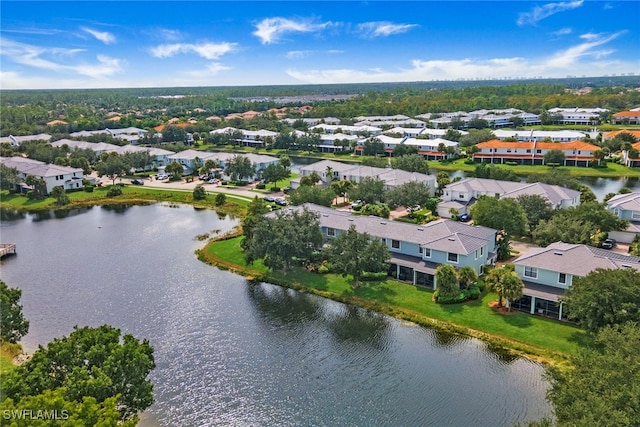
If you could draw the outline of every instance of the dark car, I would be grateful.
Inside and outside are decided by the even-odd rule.
[[[276,204],[282,206],[286,206],[287,204],[286,200],[283,198],[276,198],[275,201]]]
[[[275,201],[274,197],[270,196],[264,196],[263,199],[267,202],[275,202]]]
[[[131,182],[132,184],[137,185],[144,185],[144,181],[140,179],[133,179]]]
[[[459,215],[459,220],[462,222],[467,222],[471,219],[469,215],[466,213]]]
[[[285,194],[289,194],[289,192],[294,188],[290,187],[287,187],[283,189],[283,193]]]
[[[602,248],[605,249],[613,249],[616,245],[616,241],[613,239],[606,239],[602,244]]]

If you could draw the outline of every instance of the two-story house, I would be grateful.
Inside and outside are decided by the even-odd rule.
[[[515,271],[523,281],[525,286],[522,299],[512,303],[511,307],[520,310],[526,311],[530,313],[553,317],[559,319],[566,317],[559,299],[572,284],[575,277],[583,277],[598,268],[607,269],[632,268],[640,271],[640,257],[630,256],[606,250],[585,245],[556,242],[544,248],[534,248],[514,261]]]
[[[583,141],[572,141],[564,143],[534,142],[511,142],[496,140],[490,140],[476,145],[478,151],[473,154],[473,161],[478,162],[495,163],[502,164],[508,162],[515,162],[519,164],[538,165],[544,164],[544,158],[547,153],[552,150],[561,150],[565,156],[563,166],[589,166],[594,159],[594,152],[600,150],[600,147]]]
[[[457,215],[468,213],[470,206],[481,196],[487,196],[499,198],[516,198],[522,195],[537,195],[547,200],[553,209],[564,209],[580,205],[580,192],[567,188],[538,182],[534,183],[504,181],[480,178],[468,178],[446,185],[442,192],[441,201],[438,205],[438,215],[442,217],[450,217],[453,209]]]
[[[629,224],[624,231],[613,231],[609,232],[609,237],[623,243],[631,243],[640,232],[640,193],[635,192],[624,194],[619,194],[613,197],[606,202],[606,206],[607,210],[624,220],[628,220]]]
[[[46,184],[46,190],[48,194],[57,186],[61,186],[66,190],[83,188],[83,180],[84,176],[83,169],[60,166],[18,156],[12,157],[0,157],[0,163],[10,168],[18,170],[18,177],[22,182],[20,185],[21,189],[29,190],[24,181],[28,175],[43,179]]]
[[[449,220],[438,220],[422,225],[418,225],[391,221],[387,219],[371,216],[352,215],[351,213],[311,204],[286,208],[288,209],[299,209],[306,208],[318,215],[322,233],[328,240],[347,231],[353,224],[358,232],[367,233],[372,237],[381,239],[387,246],[391,255],[389,273],[393,278],[436,289],[435,270],[439,264],[449,264],[457,268],[470,266],[479,274],[483,273],[486,265],[494,263],[496,258],[496,230]]]

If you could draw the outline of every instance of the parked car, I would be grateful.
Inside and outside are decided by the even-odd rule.
[[[264,196],[263,199],[267,202],[275,202],[275,199],[271,196]]]
[[[471,219],[469,215],[466,213],[464,213],[460,215],[458,219],[462,222],[467,222]]]
[[[287,204],[286,200],[283,198],[276,198],[275,201],[276,204],[282,206],[286,206]]]
[[[215,178],[212,178],[207,181],[210,184],[218,184],[220,181],[219,180]]]
[[[612,239],[606,239],[602,244],[601,248],[602,247],[604,249],[613,249],[616,245],[616,240]]]
[[[291,187],[287,187],[283,189],[283,193],[285,194],[289,194],[290,191],[294,189]]]
[[[165,174],[158,174],[156,178],[158,180],[164,180],[169,178],[169,176]]]
[[[361,207],[363,202],[361,201],[363,200],[357,200],[351,204],[351,208],[354,208]]]
[[[133,179],[131,182],[132,184],[137,185],[144,185],[144,181],[141,179]]]

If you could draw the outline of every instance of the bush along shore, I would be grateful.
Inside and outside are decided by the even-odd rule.
[[[211,240],[203,247],[195,252],[198,259],[213,266],[245,276],[249,281],[271,283],[371,310],[420,325],[459,335],[481,339],[493,350],[506,354],[525,357],[536,362],[563,366],[567,364],[569,356],[576,354],[587,339],[585,332],[573,325],[520,312],[501,313],[493,309],[491,303],[498,298],[494,293],[484,291],[478,299],[458,304],[438,304],[433,301],[433,291],[390,279],[362,283],[361,287],[353,289],[351,278],[331,273],[321,274],[297,267],[286,273],[270,270],[259,260],[250,265],[245,262],[240,242],[243,237],[240,229]]]

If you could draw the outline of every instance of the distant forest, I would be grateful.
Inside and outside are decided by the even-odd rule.
[[[0,135],[26,135],[43,129],[47,122],[59,118],[74,123],[73,129],[98,129],[109,112],[115,112],[130,118],[110,125],[115,128],[136,125],[140,127],[161,123],[170,118],[221,116],[236,112],[263,111],[273,108],[310,105],[314,107],[311,117],[335,117],[347,119],[362,115],[400,115],[415,116],[419,114],[492,109],[516,108],[536,114],[553,107],[603,107],[615,112],[640,106],[640,76],[606,76],[559,79],[459,81],[315,85],[167,88],[86,89],[78,90],[0,90]],[[349,99],[308,101],[304,95],[353,95]],[[591,87],[589,93],[577,93],[577,89]],[[275,98],[296,97],[284,102]],[[238,98],[261,98],[255,102]]]

